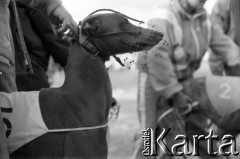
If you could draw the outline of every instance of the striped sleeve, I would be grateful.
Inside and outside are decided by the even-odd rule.
[[[50,13],[52,12],[59,6],[63,3],[59,0],[48,0],[46,3],[46,7],[48,15],[52,14]]]
[[[158,12],[151,16],[153,18],[149,20],[149,24],[150,28],[151,26],[156,30],[164,33],[164,40],[152,49],[151,49],[149,53],[150,53],[148,61],[148,67],[150,78],[151,84],[155,91],[159,93],[159,95],[164,97],[165,98],[169,98],[174,94],[182,90],[183,88],[181,84],[178,81],[177,77],[175,73],[174,66],[172,62],[172,56],[174,49],[178,44],[175,31],[173,22],[171,16],[173,15],[169,14],[162,9],[158,11]],[[154,54],[159,54],[162,56],[155,57]],[[167,45],[165,44],[168,43]]]
[[[62,4],[62,1],[60,0],[16,0],[19,1],[21,3],[25,4],[25,5],[36,9],[40,9],[44,15],[48,15],[51,14],[52,11]]]

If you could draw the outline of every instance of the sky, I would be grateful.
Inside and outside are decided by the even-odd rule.
[[[75,21],[79,21],[95,10],[104,8],[113,9],[129,16],[141,20],[146,20],[148,14],[152,9],[157,8],[159,0],[63,0],[63,4],[68,10],[72,15]]]
[[[71,14],[76,22],[77,22],[83,19],[89,14],[94,11],[98,9],[106,8],[109,9],[113,9],[134,18],[145,21],[151,12],[151,10],[152,10],[158,7],[160,1],[171,1],[169,0],[63,0],[63,4],[68,10]],[[208,0],[207,5],[210,9],[215,0]]]

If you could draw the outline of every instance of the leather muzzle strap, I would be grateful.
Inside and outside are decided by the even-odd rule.
[[[80,45],[81,45],[86,49],[92,54],[95,56],[97,56],[99,53],[98,49],[92,44],[87,40],[87,35],[86,37],[83,33],[82,35],[82,29],[78,27],[79,29],[79,41]],[[79,22],[79,27],[81,24],[81,22]]]

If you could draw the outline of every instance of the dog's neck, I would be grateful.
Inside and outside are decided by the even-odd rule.
[[[111,85],[108,73],[103,60],[97,56],[94,56],[88,52],[85,48],[75,41],[71,46],[68,57],[68,62],[66,68],[66,76],[65,81],[63,85],[60,89],[65,99],[68,103],[74,107],[75,112],[86,112],[86,107],[89,112],[93,112],[89,115],[85,116],[80,115],[85,118],[83,121],[90,122],[94,125],[98,124],[102,124],[107,121],[108,111],[111,105],[112,91]]]
[[[66,76],[65,81],[62,87],[66,89],[74,90],[81,86],[82,84],[84,85],[92,83],[96,83],[100,82],[98,80],[105,78],[102,76],[106,76],[105,71],[106,73],[106,68],[104,64],[105,62],[104,60],[97,56],[92,55],[90,52],[77,42],[74,42],[71,47],[69,53],[68,58],[68,62],[66,68]]]
[[[53,89],[53,88],[41,90],[40,95],[40,103],[43,105],[47,105],[54,104],[55,106],[60,105],[63,107],[54,114],[61,117],[61,113],[65,114],[64,113],[64,107],[69,107],[65,109],[71,109],[74,114],[81,126],[85,127],[92,126],[96,126],[106,124],[108,120],[108,115],[109,109],[111,105],[112,94],[112,90],[110,81],[108,73],[104,64],[103,60],[96,56],[91,55],[88,51],[76,42],[74,42],[71,46],[68,57],[68,62],[66,68],[66,77],[64,83],[62,87]],[[62,105],[58,102],[64,103]],[[56,101],[57,98],[60,101]],[[58,115],[55,114],[58,113]]]

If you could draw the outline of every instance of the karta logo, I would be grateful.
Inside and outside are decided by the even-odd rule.
[[[225,135],[221,138],[220,138],[216,135],[214,135],[213,130],[210,130],[208,135],[207,136],[201,135],[193,135],[191,139],[192,142],[190,142],[190,138],[185,135],[179,134],[181,135],[177,135],[172,139],[174,144],[170,147],[167,146],[165,139],[171,129],[170,128],[167,130],[163,128],[163,129],[159,136],[155,136],[154,131],[150,128],[145,128],[143,131],[143,149],[142,154],[145,156],[158,156],[158,150],[163,152],[165,155],[172,156],[184,156],[182,155],[191,156],[200,156],[199,151],[199,144],[201,141],[205,141],[207,145],[207,153],[211,156],[215,156],[219,155],[228,156],[232,155],[236,156],[240,153],[237,151],[237,147],[236,140],[232,135]],[[214,151],[212,147],[217,147],[218,151]],[[216,142],[220,143],[217,146]],[[191,147],[191,150],[189,150],[189,147]]]

